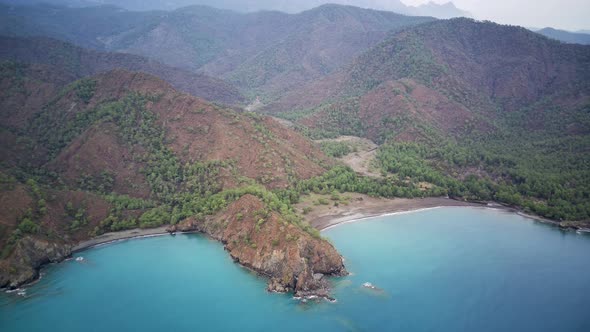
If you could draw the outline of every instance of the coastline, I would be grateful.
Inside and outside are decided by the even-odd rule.
[[[573,222],[562,222],[527,213],[516,207],[508,206],[495,202],[473,202],[457,200],[451,198],[439,197],[416,198],[412,199],[396,198],[390,199],[380,198],[376,198],[360,194],[354,194],[352,198],[352,202],[344,206],[332,207],[328,206],[320,207],[315,207],[320,211],[314,211],[304,216],[307,222],[320,231],[324,231],[337,226],[345,224],[383,216],[388,216],[408,213],[412,213],[446,207],[467,207],[482,208],[503,211],[516,214],[522,217],[557,227],[566,230],[572,230],[581,233],[590,233],[590,228],[584,224]],[[298,204],[298,207],[302,209],[310,204]]]
[[[353,222],[358,222],[377,217],[419,212],[446,207],[470,207],[494,209],[514,213],[526,218],[563,228],[560,222],[534,215],[528,214],[519,209],[494,202],[474,202],[462,201],[444,197],[433,197],[406,199],[402,198],[387,199],[383,198],[376,198],[361,194],[352,194],[352,202],[348,205],[342,205],[338,207],[321,207],[316,211],[303,216],[314,228],[322,231],[337,226]],[[130,239],[169,235],[168,225],[150,229],[136,229],[107,233],[94,238],[83,241],[72,247],[72,254],[95,247]],[[588,229],[571,227],[575,230],[588,231]],[[300,208],[305,204],[296,204]],[[192,232],[176,232],[183,234]]]
[[[580,234],[585,233],[590,234],[590,228],[585,224],[566,222],[561,222],[526,213],[520,209],[495,202],[471,202],[456,200],[451,198],[439,197],[416,198],[412,199],[398,198],[389,199],[372,197],[361,194],[352,194],[350,203],[337,206],[321,206],[311,213],[304,214],[304,219],[321,232],[337,226],[383,216],[388,216],[425,211],[447,207],[468,207],[489,209],[513,213],[528,219],[551,225],[563,230],[573,230]],[[106,233],[97,237],[83,241],[71,247],[70,257],[74,254],[85,250],[122,241],[141,238],[163,236],[172,234],[169,230],[169,225],[150,229],[134,229],[117,232]],[[38,277],[18,287],[28,286],[38,281]],[[179,231],[174,233],[184,234],[195,233],[194,231]],[[300,203],[295,206],[301,210],[307,203]],[[42,269],[45,263],[37,269]]]
[[[471,207],[495,209],[515,213],[526,218],[558,226],[560,222],[533,215],[527,214],[517,209],[492,202],[488,203],[478,203],[455,200],[450,198],[422,198],[406,199],[400,198],[388,199],[363,197],[363,201],[368,202],[364,204],[351,204],[335,211],[331,209],[312,220],[308,220],[312,226],[321,231],[337,226],[353,222],[358,222],[372,218],[425,211],[446,207]],[[117,232],[111,232],[81,242],[72,247],[72,254],[78,252],[100,246],[127,240],[141,238],[170,235],[169,226],[162,226],[157,228],[145,229],[134,229]],[[183,234],[193,232],[176,232]]]
[[[459,201],[447,198],[427,198],[405,199],[400,198],[388,199],[372,198],[367,195],[353,195],[363,197],[362,201],[358,200],[348,206],[342,206],[340,213],[336,214],[329,213],[323,215],[309,224],[321,231],[331,227],[349,222],[393,214],[415,212],[442,207],[458,206],[459,207],[481,207],[486,205],[479,203],[474,203]],[[169,235],[168,226],[162,226],[157,228],[145,229],[135,229],[106,233],[90,239],[82,241],[72,247],[72,254],[95,247],[132,239],[159,236]],[[192,232],[176,232],[183,234]],[[360,204],[357,202],[365,202]]]
[[[380,214],[369,214],[365,215],[361,213],[361,218],[350,219],[347,215],[347,217],[338,218],[338,222],[332,223],[324,227],[319,231],[326,231],[333,228],[347,224],[360,222],[371,219],[382,217],[401,215],[404,214],[417,213],[425,211],[433,210],[446,207],[462,207],[460,206],[435,206],[437,207],[419,208],[420,209],[405,210]]]

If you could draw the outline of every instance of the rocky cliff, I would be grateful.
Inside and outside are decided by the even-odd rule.
[[[50,263],[59,262],[71,255],[71,245],[53,242],[27,236],[19,241],[14,250],[9,260],[0,261],[0,287],[16,288],[23,284],[30,282],[38,278],[40,266]]]

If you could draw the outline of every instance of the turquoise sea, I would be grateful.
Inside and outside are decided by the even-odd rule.
[[[104,246],[78,253],[74,257],[85,257],[82,261],[72,260],[46,268],[40,281],[26,289],[25,297],[13,293],[0,295],[0,331],[312,331],[527,331],[590,332],[590,236],[567,232],[506,212],[473,208],[440,208],[421,212],[380,217],[336,227],[323,232],[345,257],[350,276],[334,280],[334,292],[337,302],[302,303],[285,294],[270,294],[265,291],[265,280],[234,264],[219,243],[199,235],[184,235],[137,239]],[[365,282],[371,282],[377,289],[362,287]]]

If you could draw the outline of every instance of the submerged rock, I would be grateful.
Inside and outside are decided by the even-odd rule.
[[[362,284],[362,288],[373,295],[384,296],[388,296],[388,295],[385,290],[380,288],[369,282],[366,282]]]

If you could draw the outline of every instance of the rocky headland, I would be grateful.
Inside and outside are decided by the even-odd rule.
[[[326,277],[343,276],[347,274],[342,257],[328,241],[314,236],[296,226],[285,221],[278,213],[267,210],[264,203],[258,198],[252,195],[246,195],[233,203],[224,211],[215,216],[201,220],[190,218],[178,225],[169,227],[170,232],[198,231],[206,234],[222,242],[234,261],[264,276],[269,278],[268,290],[275,292],[292,292],[297,296],[312,296],[329,297],[330,284]]]

